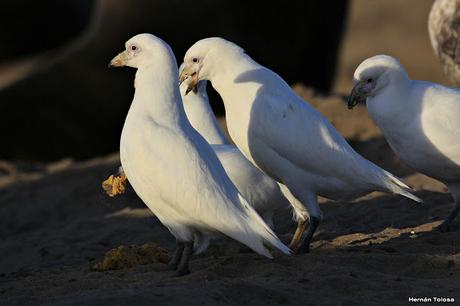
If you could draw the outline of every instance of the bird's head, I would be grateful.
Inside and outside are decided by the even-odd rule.
[[[191,76],[186,75],[183,79],[181,79],[180,89],[182,96],[188,95],[187,94],[191,91],[195,94],[207,94],[206,88],[207,86],[207,81],[203,80],[196,82],[193,81],[193,77]],[[179,68],[179,74],[182,75],[182,72],[185,66],[185,65],[183,62]]]
[[[127,66],[135,68],[139,68],[143,66],[149,66],[153,61],[157,61],[159,56],[163,54],[167,51],[167,46],[165,42],[159,38],[151,34],[139,34],[129,39],[125,44],[125,50],[120,53],[111,60],[109,66],[112,67],[122,67]]]
[[[221,68],[222,61],[230,54],[241,53],[245,52],[239,47],[233,43],[221,38],[215,37],[200,40],[191,47],[189,48],[184,57],[184,66],[180,74],[180,82],[183,82],[185,79],[190,78],[190,82],[186,94],[201,80],[210,80],[217,71],[217,69]]]
[[[355,71],[353,81],[353,88],[348,99],[348,108],[351,109],[360,102],[365,103],[368,96],[369,97],[374,97],[386,87],[395,82],[404,81],[408,79],[407,73],[397,59],[387,55],[378,55],[367,59],[362,62]]]

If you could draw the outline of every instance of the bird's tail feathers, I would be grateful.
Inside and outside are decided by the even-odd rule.
[[[412,193],[413,189],[407,185],[398,178],[392,174],[382,169],[384,177],[385,187],[387,187],[387,190],[397,194],[399,194],[412,200],[419,203],[423,203],[423,200],[419,198]]]
[[[240,236],[235,239],[245,244],[256,252],[269,258],[273,258],[269,250],[265,247],[264,243],[279,250],[285,254],[290,254],[293,252],[282,242],[281,242],[271,228],[267,225],[256,211],[248,203],[239,193],[238,198],[245,214],[248,222],[245,222],[249,227],[247,235]]]

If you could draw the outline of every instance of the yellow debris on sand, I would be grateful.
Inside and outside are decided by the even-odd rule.
[[[117,195],[125,193],[126,189],[127,177],[123,174],[115,176],[112,174],[102,183],[102,187],[108,196],[113,197],[117,196]]]

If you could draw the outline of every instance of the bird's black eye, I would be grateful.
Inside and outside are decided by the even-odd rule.
[[[367,81],[367,83],[370,83],[374,80],[372,78],[368,78]]]
[[[198,61],[198,58],[194,57],[196,58],[192,58],[192,62],[197,63],[198,63],[199,59]]]
[[[134,51],[138,48],[134,45],[132,47],[131,45],[131,50]]]

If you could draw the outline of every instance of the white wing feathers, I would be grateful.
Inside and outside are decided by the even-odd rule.
[[[187,150],[187,160],[176,159],[174,166],[183,169],[188,168],[183,173],[193,180],[193,184],[177,186],[178,190],[175,194],[175,198],[167,202],[180,213],[189,226],[207,230],[216,230],[246,245],[258,253],[271,258],[271,254],[264,244],[268,244],[278,249],[284,253],[289,254],[290,250],[280,241],[274,233],[265,223],[255,210],[247,203],[230,180],[214,152],[201,136],[194,131],[192,139],[182,139],[189,143],[184,146]],[[176,203],[187,203],[188,208],[177,207]],[[179,141],[180,136],[176,135],[175,142]],[[196,162],[191,164],[188,159],[192,159]],[[207,186],[200,190],[198,186]],[[181,199],[177,199],[181,196],[185,197]]]
[[[264,84],[260,93],[264,95],[265,105],[253,111],[262,112],[273,112],[269,117],[273,119],[269,123],[262,121],[255,123],[263,134],[259,135],[259,139],[265,138],[264,143],[270,144],[270,148],[293,163],[298,167],[325,177],[330,177],[332,172],[334,177],[348,180],[352,177],[356,178],[356,183],[376,185],[377,189],[394,192],[419,202],[422,201],[410,193],[411,188],[406,185],[393,175],[367,160],[357,153],[322,114],[298,97],[280,77],[268,69],[262,69],[258,74],[264,77]],[[281,125],[284,129],[278,129]]]

